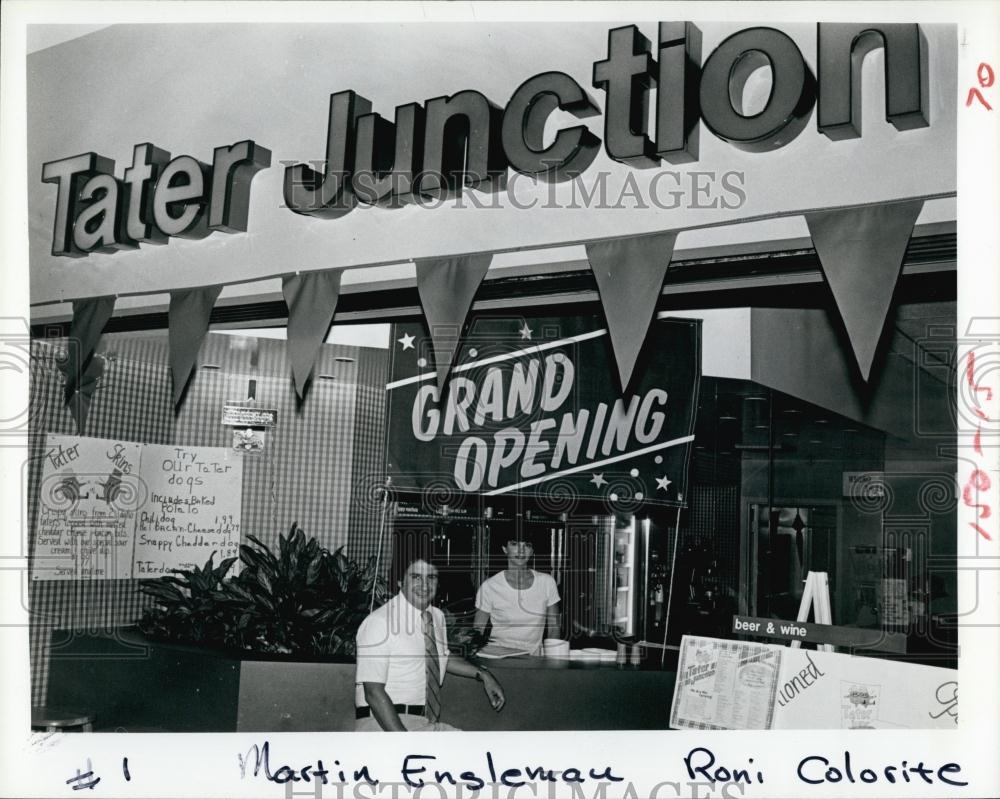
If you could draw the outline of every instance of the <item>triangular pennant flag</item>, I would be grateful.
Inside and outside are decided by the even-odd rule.
[[[416,261],[417,289],[431,334],[438,388],[442,390],[456,352],[462,328],[476,292],[488,270],[492,259],[492,253],[452,258],[421,260]]]
[[[168,333],[169,359],[173,384],[173,401],[175,405],[179,402],[192,372],[201,343],[208,329],[211,311],[222,289],[221,285],[201,288],[171,292],[168,316]]]
[[[313,368],[317,352],[327,335],[338,300],[341,278],[341,271],[311,272],[284,278],[282,292],[289,310],[287,329],[287,345],[294,386],[300,400],[304,395],[305,387]]]
[[[106,365],[105,359],[100,356],[94,356],[90,361],[81,378],[78,387],[68,401],[68,408],[76,424],[78,434],[84,435],[86,421],[92,401],[93,395],[96,390],[97,383],[104,373]]]
[[[65,388],[65,401],[69,402],[76,391],[105,326],[112,315],[116,299],[113,295],[73,301],[73,317],[70,327],[66,363],[64,367],[64,373],[66,377]]]
[[[75,392],[68,402],[67,406],[76,425],[77,435],[84,435],[86,421],[92,400],[91,396],[79,392]]]
[[[805,218],[827,282],[830,287],[853,349],[862,377],[868,381],[877,346],[882,335],[908,242],[923,204],[922,200],[807,213]]]
[[[653,317],[676,240],[676,231],[659,234],[607,241],[586,245],[587,256],[596,280],[608,327],[622,388],[627,386]]]

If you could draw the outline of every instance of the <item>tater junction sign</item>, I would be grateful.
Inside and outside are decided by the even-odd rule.
[[[606,56],[593,63],[591,85],[604,93],[603,146],[608,159],[641,170],[697,161],[699,121],[719,139],[740,150],[762,154],[788,145],[804,130],[815,106],[817,130],[833,141],[861,137],[859,56],[879,46],[884,49],[885,117],[899,132],[930,125],[927,40],[918,24],[817,24],[817,67],[815,76],[794,39],[774,27],[749,27],[728,36],[702,60],[702,32],[691,22],[660,22],[655,46],[632,24],[609,31]],[[503,109],[480,91],[468,89],[396,107],[393,123],[372,111],[372,102],[351,89],[330,94],[325,153],[319,161],[287,165],[283,177],[284,207],[298,214],[326,219],[341,218],[359,204],[395,207],[420,203],[424,198],[451,199],[466,189],[493,193],[503,188],[510,170],[555,184],[578,178],[595,162],[602,140],[585,125],[563,126],[546,139],[547,124],[556,109],[580,120],[600,115],[602,110],[578,81],[563,71],[546,71],[521,82]],[[249,140],[215,148],[210,164],[188,154],[176,157],[148,142],[134,145],[132,162],[119,179],[112,159],[90,152],[44,163],[41,180],[57,185],[51,251],[54,256],[81,256],[94,252],[111,253],[164,242],[170,237],[201,239],[214,232],[234,233],[247,231],[252,177],[271,165],[271,151]],[[769,66],[772,86],[762,111],[744,112],[742,94],[752,72]],[[650,90],[656,89],[656,104],[649,114]]]
[[[953,25],[653,22],[619,25],[569,21],[557,23],[246,25],[117,25],[28,55],[28,189],[31,301],[34,305],[112,295],[137,295],[263,280],[288,274],[581,244],[795,215],[812,210],[954,196],[956,167],[939,156],[955,149],[956,36]],[[116,70],[107,70],[106,52],[116,53]]]
[[[659,23],[658,62],[647,39],[632,25],[609,32],[607,57],[593,64],[593,86],[605,91],[604,148],[611,159],[638,168],[657,168],[662,160],[683,163],[698,159],[691,144],[699,117],[718,138],[749,152],[764,152],[784,146],[799,135],[818,99],[817,128],[834,141],[861,136],[857,87],[852,84],[853,55],[882,42],[886,50],[886,117],[899,131],[927,125],[927,73],[917,24],[818,24],[817,33],[822,80],[817,82],[793,40],[776,28],[748,28],[729,37],[700,64],[701,32],[692,23]],[[334,219],[347,213],[359,202],[391,205],[415,201],[415,195],[451,197],[466,188],[496,192],[510,168],[546,181],[561,182],[578,177],[593,161],[601,141],[583,125],[559,130],[548,146],[542,141],[547,119],[556,108],[583,119],[601,113],[593,99],[567,73],[546,72],[522,82],[502,111],[480,92],[470,90],[397,107],[394,126],[371,110],[371,102],[349,90],[331,96],[324,172],[299,164],[285,170],[284,197],[289,209],[299,213]],[[772,90],[763,111],[744,115],[738,98],[751,72],[766,65],[772,70]],[[657,87],[654,139],[646,135],[649,88]]]

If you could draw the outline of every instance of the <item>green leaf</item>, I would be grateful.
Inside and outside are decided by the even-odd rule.
[[[216,580],[220,580],[224,579],[231,567],[239,559],[236,557],[230,557],[221,561],[220,565],[215,569],[213,573]]]
[[[311,586],[315,584],[320,578],[322,567],[322,563],[320,559],[316,558],[309,561],[309,562],[306,572],[306,583]]]
[[[235,582],[227,583],[227,589],[232,593],[245,601],[252,601],[254,597],[252,593],[241,585]]]
[[[203,572],[211,572],[213,568],[213,563],[214,557],[217,551],[213,551],[210,555],[203,568]]]
[[[157,582],[151,582],[140,586],[140,590],[145,594],[157,598],[175,601],[181,601],[184,595],[178,590],[172,586]]]
[[[271,549],[261,541],[252,535],[248,534],[247,539],[253,543],[259,550],[267,556],[266,559],[276,563],[276,559]]]

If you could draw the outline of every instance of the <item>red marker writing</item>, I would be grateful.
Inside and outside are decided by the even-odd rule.
[[[966,102],[966,107],[971,106],[973,100],[978,100],[988,111],[992,111],[992,107],[982,94],[980,88],[986,89],[992,87],[995,79],[994,71],[989,63],[981,62],[978,67],[977,72],[977,79],[980,87],[972,86],[969,90]]]

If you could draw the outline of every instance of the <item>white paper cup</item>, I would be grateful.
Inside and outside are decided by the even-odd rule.
[[[569,641],[561,639],[544,639],[542,645],[542,652],[545,657],[554,658],[568,658],[570,654],[570,648]]]

